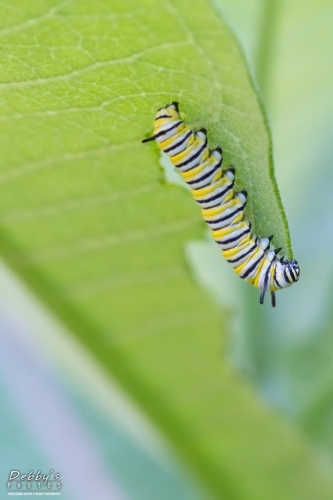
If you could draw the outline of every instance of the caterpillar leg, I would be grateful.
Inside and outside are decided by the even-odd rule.
[[[266,294],[268,283],[268,272],[266,272],[266,274],[263,285],[260,292],[260,304],[263,304],[264,302],[265,292]]]
[[[265,288],[265,286],[261,289],[260,294],[260,304],[263,304],[264,302],[264,297],[266,292],[267,286]]]
[[[271,298],[272,306],[275,307],[276,305],[276,299],[275,292],[273,291],[271,291]]]

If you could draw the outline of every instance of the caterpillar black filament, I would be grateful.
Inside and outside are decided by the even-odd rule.
[[[213,237],[221,249],[223,255],[240,277],[260,289],[260,303],[263,304],[266,291],[270,291],[273,308],[275,304],[275,291],[290,286],[299,279],[300,271],[298,264],[295,260],[286,260],[277,256],[281,249],[270,249],[270,243],[273,236],[267,237],[258,237],[252,232],[251,224],[244,216],[247,197],[247,191],[235,192],[233,188],[235,179],[235,169],[231,167],[224,171],[222,167],[222,151],[219,146],[214,150],[209,150],[205,128],[195,131],[188,128],[180,116],[177,101],[165,107],[158,110],[154,122],[154,135],[142,141],[147,142],[155,139],[180,172],[182,177],[191,188],[193,196],[201,207],[203,217],[211,229]]]

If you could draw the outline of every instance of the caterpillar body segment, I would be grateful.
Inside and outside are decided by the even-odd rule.
[[[222,149],[218,147],[211,151],[208,146],[207,133],[205,129],[194,131],[188,128],[180,116],[178,103],[174,102],[157,111],[154,123],[154,135],[141,142],[147,142],[154,139],[168,156],[190,188],[193,196],[201,208],[203,217],[210,228],[214,239],[221,249],[223,255],[239,276],[260,289],[260,303],[264,303],[264,296],[267,291],[271,292],[272,304],[275,308],[275,291],[290,286],[299,279],[300,270],[297,261],[278,257],[279,249],[270,249],[272,237],[259,237],[254,234],[250,223],[245,217],[245,210],[247,199],[247,194],[245,190],[238,192],[234,192],[235,170],[232,166],[224,171]]]

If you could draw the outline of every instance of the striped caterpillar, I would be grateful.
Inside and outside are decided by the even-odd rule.
[[[235,169],[231,166],[225,171],[222,167],[222,150],[219,146],[213,150],[209,150],[206,131],[202,128],[196,132],[188,128],[180,116],[177,101],[157,111],[154,123],[154,135],[142,141],[143,143],[154,140],[158,143],[163,152],[167,154],[191,189],[193,197],[201,207],[203,218],[210,227],[214,239],[221,249],[223,255],[240,277],[260,289],[260,304],[263,304],[266,291],[270,291],[273,308],[276,304],[275,291],[290,286],[299,279],[300,271],[297,261],[277,257],[281,249],[270,249],[270,243],[273,237],[258,237],[253,233],[250,222],[244,217],[244,213],[247,200],[247,194],[245,190],[238,192],[234,191]]]

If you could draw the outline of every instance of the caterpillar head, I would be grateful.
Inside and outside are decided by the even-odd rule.
[[[280,284],[282,284],[282,288],[288,287],[299,280],[300,275],[300,271],[299,266],[296,260],[285,260],[282,258],[278,261],[277,274],[278,280]]]
[[[271,288],[271,295],[273,308],[276,305],[275,292],[274,290],[290,287],[293,283],[299,280],[300,272],[299,266],[296,260],[287,261],[284,257],[277,259],[276,255],[280,249],[268,251],[266,255],[272,262],[275,268],[273,281],[271,282],[271,286],[273,286],[273,291]],[[263,303],[266,290],[268,286],[268,281],[265,281],[261,289],[260,300],[261,305]]]
[[[288,262],[285,269],[285,273],[288,275],[289,279],[291,282],[295,282],[299,280],[300,274],[300,269],[297,261],[293,259],[293,260]]]

